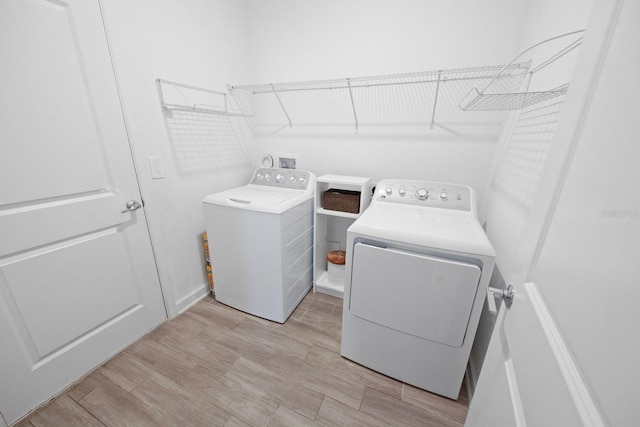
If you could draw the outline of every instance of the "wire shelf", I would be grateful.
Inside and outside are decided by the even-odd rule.
[[[215,106],[198,104],[193,104],[192,106],[176,104],[165,104],[167,103],[161,105],[163,109],[173,111],[193,112],[233,117],[250,117],[254,115],[239,109],[223,108]]]
[[[460,104],[463,111],[485,111],[508,110],[519,110],[566,94],[570,85],[566,84],[554,89],[548,91],[509,93],[486,94],[480,93],[475,87],[470,91]]]
[[[459,104],[460,109],[464,111],[476,111],[519,110],[566,94],[568,90],[568,83],[548,91],[526,92],[509,92],[497,93],[495,84],[509,68],[512,63],[526,53],[539,46],[558,39],[583,33],[585,30],[578,30],[549,38],[533,45],[521,52],[502,68],[488,84],[480,91],[474,86],[462,100]],[[529,71],[530,76],[561,58],[580,46],[582,42],[582,37],[581,35],[550,57],[545,60],[539,65]],[[491,88],[493,93],[484,93]]]
[[[164,118],[178,171],[182,174],[194,174],[215,171],[221,168],[245,165],[249,163],[246,147],[241,139],[240,126],[237,117],[250,117],[250,114],[236,107],[232,108],[228,105],[230,98],[227,93],[209,90],[166,80],[158,79],[157,86]]]
[[[243,90],[256,94],[260,94],[277,92],[279,93],[293,91],[307,91],[366,88],[385,86],[412,85],[417,84],[435,83],[445,80],[449,81],[481,79],[491,79],[495,77],[496,70],[500,70],[503,66],[486,66],[469,68],[436,70],[407,73],[333,79],[251,85],[234,85],[230,86],[231,91]],[[503,71],[503,77],[507,78],[516,74],[522,74],[528,70],[529,63],[515,63],[510,65]]]
[[[251,117],[253,113],[242,109],[230,107],[227,93],[206,89],[184,84],[161,79],[157,79],[157,82],[161,106],[164,110],[175,111],[192,112],[232,117]]]
[[[495,79],[497,71],[502,70],[502,74],[496,81],[496,86],[507,92],[519,88],[529,68],[529,62],[511,64],[506,68],[501,65],[397,74],[310,81],[229,86],[229,91],[242,111],[256,111],[256,119],[249,122],[254,127],[277,127],[278,131],[286,127],[301,126],[322,126],[324,131],[352,128],[359,130],[385,129],[391,132],[411,132],[411,128],[423,132],[425,127],[430,129],[447,127],[448,131],[460,131],[462,126],[474,127],[481,132],[497,133],[506,115],[500,112],[461,112],[457,103],[472,87],[486,84]]]

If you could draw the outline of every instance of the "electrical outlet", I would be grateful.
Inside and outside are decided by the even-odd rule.
[[[291,169],[295,169],[296,167],[296,159],[292,157],[279,157],[279,167],[282,168]]]

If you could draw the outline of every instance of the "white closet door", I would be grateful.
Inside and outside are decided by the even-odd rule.
[[[0,412],[9,425],[54,395],[162,321],[166,316],[143,209],[122,212],[129,200],[141,200],[120,106],[98,1],[1,0],[0,5],[0,63],[3,69],[0,84],[0,128],[2,153],[0,159],[0,380]]]
[[[640,374],[639,305],[640,297],[638,259],[640,252],[640,170],[638,166],[640,124],[636,97],[640,90],[637,71],[640,67],[640,51],[636,48],[640,35],[640,3],[636,1],[595,1],[578,64],[554,141],[554,148],[561,149],[576,141],[566,160],[560,154],[551,157],[540,187],[558,196],[557,202],[537,203],[541,208],[540,216],[529,220],[529,236],[522,241],[517,260],[522,261],[526,283],[514,282],[515,296],[511,308],[501,307],[466,421],[466,426],[640,426]],[[548,181],[555,181],[556,189]]]

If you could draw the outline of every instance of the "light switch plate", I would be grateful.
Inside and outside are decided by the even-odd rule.
[[[165,178],[164,168],[163,165],[162,158],[158,156],[150,156],[148,158],[150,166],[151,174],[152,179],[161,179]]]

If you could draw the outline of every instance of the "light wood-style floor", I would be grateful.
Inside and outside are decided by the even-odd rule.
[[[429,393],[374,372],[341,357],[339,352],[343,300],[318,293],[309,293],[284,325],[253,317],[216,302],[212,297],[207,297],[180,316],[162,325],[115,357],[79,383],[21,422],[20,426],[310,426],[461,426],[469,408],[463,387],[460,400],[454,401]]]

